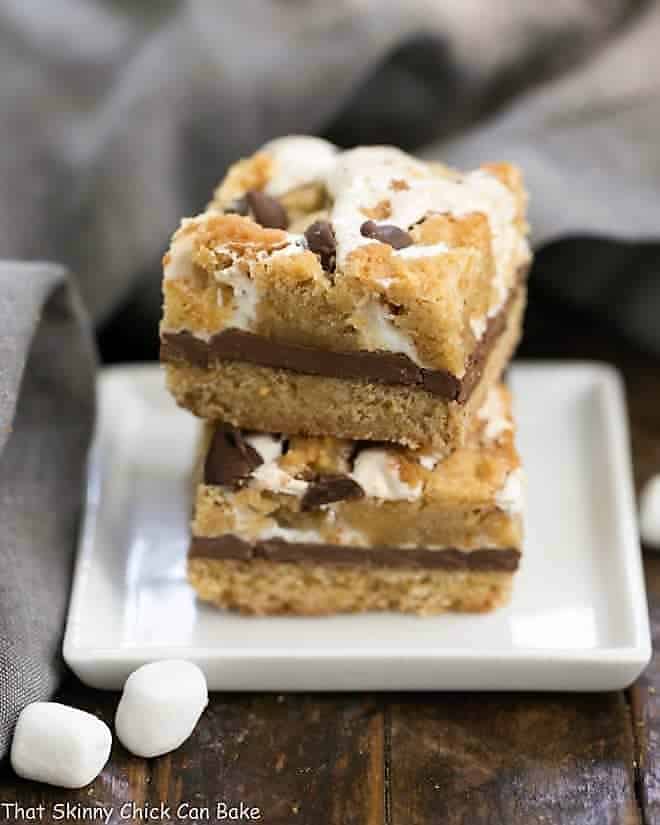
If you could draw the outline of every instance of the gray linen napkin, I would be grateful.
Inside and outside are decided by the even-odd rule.
[[[470,132],[465,152],[451,158],[520,158],[533,193],[534,226],[540,240],[580,227],[631,237],[640,211],[627,211],[641,180],[644,204],[660,209],[660,150],[654,138],[658,124],[650,114],[646,122],[640,105],[654,93],[660,71],[658,4],[633,0],[567,0],[559,4],[482,0],[448,4],[425,0],[296,0],[155,0],[148,4],[111,0],[0,0],[0,88],[3,116],[0,120],[0,249],[4,256],[46,258],[63,262],[75,273],[85,304],[95,319],[105,319],[147,271],[156,279],[160,257],[181,216],[199,212],[228,164],[276,135],[289,132],[328,133],[343,143],[392,141],[410,148]],[[645,177],[633,173],[639,147],[655,162],[644,165]],[[622,197],[627,197],[608,214],[604,205]]]
[[[63,267],[39,263],[1,262],[0,275],[0,759],[5,753],[17,714],[27,702],[48,698],[57,686],[62,668],[60,646],[68,595],[86,452],[93,424],[95,355],[90,329]]]

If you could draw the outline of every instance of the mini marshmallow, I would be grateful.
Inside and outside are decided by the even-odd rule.
[[[55,702],[35,702],[25,707],[20,715],[15,729],[11,752],[11,764],[16,774],[26,779],[42,782],[64,788],[77,789],[86,786],[99,775],[109,758],[112,744],[111,731],[106,724],[90,713]]]
[[[116,734],[123,745],[136,756],[155,757],[176,749],[191,735],[203,711],[208,703],[208,691],[204,674],[195,664],[183,660],[165,660],[145,665],[139,668],[128,677],[116,712],[115,723]]]
[[[655,548],[660,549],[660,475],[655,475],[647,482],[642,491],[640,499],[640,530],[642,539],[644,543]]]

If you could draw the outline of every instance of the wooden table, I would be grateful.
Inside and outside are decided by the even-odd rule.
[[[170,820],[159,815],[154,821],[195,821],[175,814],[180,802],[207,822],[233,821],[217,816],[216,803],[257,805],[267,825],[427,825],[438,823],[517,825],[521,823],[660,823],[660,657],[657,653],[643,678],[630,691],[605,694],[474,694],[215,695],[193,738],[174,754],[148,761],[131,757],[116,742],[110,763],[92,787],[78,792],[59,791],[17,780],[6,766],[0,773],[0,802],[46,806],[41,822],[76,821],[73,816],[58,821],[55,803],[76,802],[85,807],[113,805],[110,822],[143,821],[137,816],[122,819],[122,804],[169,806]],[[593,325],[577,324],[548,350],[537,341],[527,345],[537,355],[593,357],[613,361],[622,369],[627,387],[637,485],[660,468],[660,363],[632,350]],[[118,696],[90,690],[71,680],[58,698],[93,712],[111,723]],[[660,646],[660,555],[645,554],[654,641]],[[0,808],[0,822],[14,821],[12,812]]]

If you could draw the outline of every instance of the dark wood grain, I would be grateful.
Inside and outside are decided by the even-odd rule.
[[[573,825],[603,825],[610,822],[631,825],[640,821],[634,792],[633,743],[628,709],[622,694],[546,695],[450,694],[408,699],[391,707],[391,758],[392,764],[391,825],[486,825],[521,825],[529,823],[547,823]]]
[[[18,780],[6,766],[0,777],[0,801],[17,801],[24,805],[45,805],[44,823],[55,822],[53,804],[65,802],[113,807],[110,823],[139,821],[139,816],[130,817],[130,804],[156,809],[165,802],[170,820],[158,814],[163,821],[191,821],[198,810],[206,823],[227,822],[217,805],[258,807],[262,821],[272,825],[295,823],[306,825],[378,825],[384,820],[383,753],[383,712],[379,701],[351,696],[214,695],[192,738],[175,752],[150,761],[130,756],[116,741],[110,761],[97,781],[83,791],[65,791]],[[116,694],[92,692],[76,684],[57,698],[90,711],[111,723],[118,698]]]
[[[645,547],[645,571],[654,651],[652,661],[642,676],[629,692],[633,719],[633,733],[635,741],[635,762],[638,774],[638,794],[643,820],[648,825],[658,825],[660,821],[660,653],[660,552]],[[656,359],[640,355],[632,355],[626,350],[617,359],[622,369],[626,383],[635,479],[638,491],[651,476],[660,472],[660,363]]]
[[[650,665],[630,691],[636,749],[635,759],[638,769],[638,791],[644,822],[653,825],[660,822],[660,656],[658,652],[660,648],[660,557],[654,557],[649,551],[645,559],[645,565],[654,653]]]
[[[220,698],[214,700],[192,739],[176,753],[154,761],[151,792],[157,798],[168,799],[174,807],[183,800],[211,806],[211,822],[219,821],[213,809],[222,800],[234,805],[242,801],[261,810],[267,823],[335,824],[340,825],[380,825],[383,820],[383,713],[377,702],[349,696],[312,697],[301,695]]]

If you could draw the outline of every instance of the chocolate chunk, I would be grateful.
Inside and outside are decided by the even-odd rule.
[[[401,249],[409,246],[413,244],[413,239],[408,233],[395,225],[387,224],[378,224],[371,220],[367,220],[361,225],[360,230],[362,235],[389,245],[395,249]]]
[[[249,213],[249,208],[246,196],[244,196],[233,200],[225,209],[225,214],[235,214],[243,216],[247,216]]]
[[[250,210],[256,222],[265,228],[286,229],[289,223],[286,211],[280,202],[276,199],[258,190],[251,190],[246,193],[246,200]]]
[[[253,447],[246,442],[240,430],[229,426],[217,425],[204,465],[204,483],[213,485],[234,486],[247,479],[254,470],[263,463],[261,456]]]
[[[364,496],[364,491],[358,483],[346,475],[339,474],[321,476],[315,481],[310,483],[301,501],[301,510],[306,511],[314,510],[324,505],[339,501],[360,498]]]
[[[319,256],[324,270],[330,272],[334,272],[335,268],[336,254],[336,241],[331,223],[323,220],[319,220],[310,225],[306,230],[304,235],[310,250]]]

